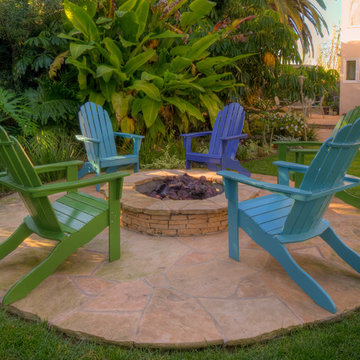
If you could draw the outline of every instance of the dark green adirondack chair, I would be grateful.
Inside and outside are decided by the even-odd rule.
[[[278,159],[281,161],[287,161],[287,152],[295,153],[295,162],[299,164],[304,164],[304,155],[315,155],[319,150],[318,148],[316,149],[312,147],[317,146],[321,146],[323,142],[313,141],[280,141],[274,142],[278,147]],[[333,138],[339,130],[343,127],[349,124],[353,124],[360,116],[360,105],[351,110],[339,119],[331,135]],[[303,174],[295,174],[295,187],[299,187],[303,178]]]
[[[123,172],[112,173],[81,181],[77,180],[77,170],[82,161],[72,161],[61,163],[38,166],[34,167],[15,137],[9,137],[5,130],[0,126],[0,160],[7,170],[0,174],[0,183],[18,192],[25,204],[29,212],[29,216],[25,217],[23,222],[10,237],[0,244],[0,260],[17,248],[30,234],[35,233],[44,238],[59,241],[48,257],[16,283],[10,289],[4,297],[2,302],[5,306],[21,299],[51,274],[65,259],[79,248],[87,243],[109,225],[109,261],[120,259],[120,201],[122,189],[123,179],[129,173]],[[77,191],[75,189],[97,184],[103,182],[109,182],[109,202]],[[66,170],[68,182],[42,185],[38,173]],[[59,193],[67,190],[68,193],[52,203],[48,200],[48,195]]]

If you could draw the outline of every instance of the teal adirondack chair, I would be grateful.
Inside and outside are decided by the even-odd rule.
[[[134,165],[134,172],[139,172],[139,153],[143,136],[133,134],[129,134],[117,132],[113,132],[111,121],[107,112],[102,107],[91,102],[82,105],[79,112],[79,121],[82,134],[76,136],[77,139],[84,142],[88,160],[83,166],[79,172],[77,177],[81,178],[88,173],[93,172],[98,176],[104,168],[109,173],[116,171],[120,168],[129,165]],[[117,155],[117,153],[114,136],[132,139],[133,143],[133,154],[125,155]],[[100,183],[96,187],[98,192],[100,189]]]
[[[16,283],[10,289],[1,302],[6,305],[21,299],[51,274],[65,259],[79,248],[87,243],[109,225],[109,260],[113,261],[120,258],[120,201],[124,176],[129,174],[125,172],[118,172],[80,181],[76,179],[78,166],[83,164],[82,160],[38,166],[34,167],[15,137],[9,137],[5,130],[0,126],[0,160],[8,171],[0,173],[0,183],[18,192],[29,212],[29,216],[25,217],[23,222],[11,236],[0,244],[0,260],[12,252],[31,234],[35,233],[44,238],[59,241],[48,257]],[[109,182],[109,202],[77,191],[76,189],[100,183],[101,182]],[[68,182],[42,185],[38,173],[66,170]],[[65,191],[69,192],[51,204],[47,195],[59,193]]]
[[[279,184],[272,184],[248,178],[242,175],[227,171],[221,171],[217,173],[223,176],[228,204],[229,230],[229,254],[231,258],[239,261],[239,226],[243,229],[254,241],[270,253],[282,266],[289,275],[317,304],[334,313],[336,312],[336,306],[330,297],[317,282],[304,271],[294,260],[286,248],[285,244],[300,242],[310,239],[316,236],[321,236],[335,251],[339,256],[357,271],[360,272],[360,256],[341,241],[328,222],[323,216],[329,205],[333,195],[337,192],[359,185],[360,179],[346,175],[346,171],[349,167],[360,146],[360,118],[352,125],[348,125],[339,130],[334,138],[330,137],[321,147],[312,163],[308,166],[280,161],[274,162],[279,168]],[[273,194],[241,202],[238,202],[238,182],[274,192]],[[299,189],[289,186],[289,171],[295,171],[305,174]]]

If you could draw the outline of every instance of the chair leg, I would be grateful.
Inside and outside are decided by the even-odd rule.
[[[187,160],[186,161],[186,169],[189,170],[191,169],[191,161]]]
[[[65,241],[59,243],[52,251],[48,257],[44,260],[36,267],[27,274],[20,280],[12,286],[3,299],[3,305],[8,305],[23,298],[31,291],[51,274],[52,274],[59,265],[80,246],[73,246],[75,245]]]
[[[350,248],[345,244],[343,242],[330,226],[321,236],[334,250],[340,257],[358,272],[360,273],[360,255]]]
[[[95,172],[95,176],[99,176],[101,173],[101,172],[100,168],[97,168]],[[96,184],[96,191],[99,192],[100,192],[100,184]]]
[[[18,245],[22,243],[28,236],[32,234],[32,231],[27,227],[25,223],[22,223],[9,238],[4,241],[0,244],[0,260],[2,259],[9,254],[18,247]]]
[[[226,158],[222,160],[222,162],[221,169],[224,170],[227,168],[237,171],[239,173],[249,177],[251,176],[250,172],[241,166],[238,160],[235,160]]]
[[[139,162],[138,162],[134,164],[134,173],[138,173],[139,171]]]
[[[272,241],[267,242],[269,245],[266,249],[279,263],[293,280],[312,298],[315,303],[329,311],[336,314],[336,307],[334,303],[330,297],[320,285],[297,264],[283,244],[275,243],[273,239]]]
[[[85,162],[81,169],[78,172],[78,179],[82,178],[84,176],[88,173],[90,172],[89,165],[89,163],[87,162]]]
[[[207,167],[208,169],[212,171],[218,171],[220,170],[219,166],[209,163],[208,162]],[[224,170],[223,168],[222,170]]]

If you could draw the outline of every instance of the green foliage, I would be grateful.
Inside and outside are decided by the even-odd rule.
[[[207,0],[183,0],[170,3],[126,0],[121,2],[111,18],[104,8],[96,13],[89,14],[85,8],[66,0],[64,4],[65,13],[74,28],[69,34],[63,34],[59,36],[70,40],[70,53],[66,61],[77,68],[79,85],[81,97],[105,106],[112,116],[113,126],[124,131],[147,131],[147,135],[153,139],[175,129],[181,132],[187,132],[191,126],[198,127],[200,123],[205,121],[204,113],[208,114],[213,123],[222,104],[217,95],[221,90],[238,87],[231,73],[221,73],[223,67],[248,56],[244,54],[234,59],[224,57],[211,60],[209,49],[212,45],[233,31],[233,27],[211,32],[203,36],[199,25],[215,4]],[[183,13],[178,17],[180,9]]]
[[[303,96],[312,99],[318,98],[338,92],[339,73],[335,70],[326,70],[320,66],[288,66],[281,66],[274,82],[272,94],[276,94],[281,99],[288,99],[290,102],[301,101],[301,86],[299,81],[299,77],[303,77],[303,83],[302,88]]]
[[[25,91],[24,96],[26,97],[31,108],[31,118],[33,122],[40,124],[43,126],[50,124],[66,125],[68,130],[74,128],[75,120],[80,104],[76,97],[76,89],[72,89],[72,84],[69,84],[65,76],[62,76],[61,81],[55,82],[45,79],[39,82],[39,85],[37,89],[29,89]]]
[[[241,54],[252,53],[257,53],[253,57],[243,60],[240,67],[233,69],[237,80],[245,84],[244,88],[240,89],[243,103],[251,103],[251,97],[263,97],[274,96],[277,78],[283,64],[298,63],[301,61],[297,46],[298,37],[292,29],[282,22],[278,13],[264,5],[263,1],[253,1],[248,0],[240,1],[235,0],[225,2],[224,6],[220,12],[222,19],[216,26],[223,27],[233,19],[238,18],[243,19],[234,34],[214,45],[213,50],[218,55],[233,57]],[[270,55],[273,59],[273,64],[267,63],[267,59]],[[255,17],[250,21],[244,21],[250,17]]]
[[[180,159],[176,154],[172,153],[171,152],[171,146],[170,144],[166,144],[164,148],[161,152],[160,156],[151,162],[146,164],[141,167],[144,169],[181,169],[185,167],[185,161],[184,159]]]
[[[326,10],[326,6],[323,0],[246,0],[215,0],[217,3],[217,9],[220,14],[231,14],[232,11],[236,11],[239,9],[247,10],[256,8],[257,9],[267,10],[270,9],[276,11],[279,15],[281,23],[288,25],[299,38],[302,48],[304,54],[314,50],[313,47],[313,35],[314,33],[311,28],[315,29],[316,34],[323,35],[323,29],[328,30],[327,25],[323,16],[319,10]]]
[[[33,86],[38,76],[45,72],[57,53],[59,52],[66,42],[55,35],[62,30],[61,17],[61,0],[32,1],[22,0],[15,1],[11,0],[2,0],[0,3],[0,60],[2,64],[3,72],[0,72],[0,86],[13,89],[19,92],[25,87]]]
[[[18,139],[34,164],[35,165],[41,165],[84,158],[83,146],[79,142],[75,140],[75,136],[73,134],[69,134],[64,130],[57,128],[39,131],[31,137],[18,137]],[[46,182],[60,179],[65,177],[65,172],[54,172],[52,173],[40,174],[42,180]]]
[[[34,132],[36,128],[36,123],[31,121],[31,112],[29,108],[29,105],[24,97],[18,97],[14,92],[6,90],[0,87],[0,123],[11,125],[13,121],[20,127],[25,134],[30,134]]]

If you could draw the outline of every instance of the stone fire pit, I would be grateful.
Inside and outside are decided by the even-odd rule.
[[[205,176],[207,180],[221,184],[223,179],[214,172],[199,170],[156,170],[137,173],[125,178],[122,198],[121,202],[122,206],[122,214],[121,219],[123,227],[136,231],[152,235],[167,236],[188,236],[209,234],[226,231],[228,223],[227,214],[227,202],[224,192],[211,198],[200,200],[161,200],[140,193],[137,188],[149,182],[162,179],[169,176],[182,175],[186,173],[191,176],[198,178]],[[240,194],[240,200],[244,200],[252,198],[256,196],[256,192],[248,192]]]

